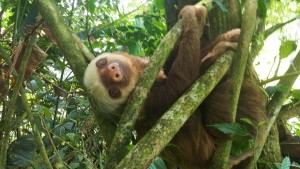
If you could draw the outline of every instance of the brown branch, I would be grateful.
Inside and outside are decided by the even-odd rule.
[[[291,103],[287,105],[284,105],[278,115],[277,120],[281,120],[286,121],[294,117],[300,116],[300,104],[299,102],[297,103]]]

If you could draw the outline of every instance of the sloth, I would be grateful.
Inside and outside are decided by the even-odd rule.
[[[235,49],[240,33],[240,29],[234,29],[218,36],[215,40],[201,45],[200,39],[202,35],[207,12],[205,7],[201,6],[185,6],[179,14],[179,18],[183,20],[183,30],[181,35],[162,70],[158,74],[152,87],[141,110],[140,115],[135,127],[137,134],[137,139],[140,139],[171,106],[205,71],[217,58],[229,49]],[[165,148],[161,155],[167,164],[181,168],[206,168],[212,158],[215,148],[221,139],[227,138],[225,135],[213,129],[206,126],[210,124],[231,122],[231,116],[229,98],[232,88],[233,80],[225,77],[223,79],[193,114],[174,137],[171,142],[172,148]],[[120,115],[129,96],[143,72],[149,62],[150,59],[133,56],[126,53],[120,53],[117,52],[101,54],[91,61],[86,70],[84,77],[84,83],[90,95],[94,97],[103,114]],[[248,118],[254,123],[258,123],[264,119],[265,99],[264,94],[257,85],[249,81],[245,80],[242,85],[237,112],[237,122],[241,118]]]

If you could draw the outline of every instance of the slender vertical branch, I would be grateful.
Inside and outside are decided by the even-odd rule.
[[[266,111],[268,116],[268,120],[265,124],[265,125],[261,127],[260,131],[261,139],[257,140],[255,144],[255,149],[254,156],[251,160],[251,162],[247,169],[254,169],[258,160],[260,156],[264,145],[267,139],[269,133],[272,127],[273,126],[285,100],[288,96],[292,87],[296,80],[299,75],[293,75],[295,76],[290,76],[290,78],[281,79],[278,85],[284,86],[285,90],[278,92],[275,93],[267,106],[267,110]],[[299,51],[286,73],[287,74],[291,74],[298,71],[295,67],[296,64],[298,68],[300,64],[300,53]]]
[[[43,162],[45,165],[47,169],[52,169],[52,166],[49,160],[49,158],[47,154],[47,151],[43,142],[43,140],[35,122],[34,119],[33,115],[27,103],[26,98],[25,92],[23,88],[21,88],[20,91],[22,102],[27,104],[24,104],[25,111],[27,115],[30,122],[31,126],[33,130],[34,131],[32,131],[35,137],[35,140],[37,144],[37,146],[40,151],[40,153],[44,161]]]
[[[0,168],[5,168],[7,156],[7,151],[9,143],[9,134],[11,131],[11,125],[13,117],[13,114],[15,110],[15,106],[19,92],[22,87],[22,83],[24,79],[24,76],[26,68],[29,58],[31,54],[32,48],[35,43],[36,37],[36,33],[34,32],[29,38],[29,40],[24,41],[27,42],[26,49],[24,53],[23,60],[22,60],[15,86],[13,88],[13,93],[10,99],[9,103],[8,110],[5,116],[5,127],[6,125],[4,136],[2,143],[0,155]],[[47,156],[47,154],[44,146],[43,145],[38,143],[40,149],[46,164],[47,168],[52,168],[52,167]],[[36,131],[35,136],[40,137],[38,131]],[[42,140],[37,139],[37,143],[38,142]],[[25,96],[26,95],[22,96],[25,97]]]
[[[255,29],[255,24],[253,24],[253,20],[256,20],[257,0],[247,0],[244,5],[244,12],[242,16],[241,34],[240,37],[237,49],[236,56],[234,60],[231,73],[229,78],[234,80],[233,88],[229,102],[231,106],[230,108],[232,113],[232,123],[234,123],[236,118],[237,109],[240,92],[241,86],[243,82],[249,53],[250,45]],[[211,168],[219,169],[222,168],[228,168],[228,161],[230,154],[232,144],[232,140],[228,140],[221,143],[217,148],[214,156],[212,161]]]
[[[20,12],[21,4],[21,0],[18,0],[17,3],[16,19],[14,25],[13,30],[12,45],[12,49],[16,43],[17,39],[18,29],[19,20]]]

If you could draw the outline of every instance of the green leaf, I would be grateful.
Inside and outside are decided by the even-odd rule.
[[[43,111],[46,117],[48,117],[50,120],[52,118],[52,114],[50,110],[48,108],[44,107],[43,106]]]
[[[152,163],[149,167],[148,169],[167,169],[167,168],[163,160],[159,157],[157,157]]]
[[[292,52],[296,50],[297,46],[295,42],[296,41],[289,40],[281,42],[281,45],[279,50],[280,58],[285,58],[291,54]]]
[[[292,95],[294,99],[299,100],[300,100],[300,90],[296,90],[292,92]]]
[[[240,120],[252,126],[256,126],[255,125],[250,119],[246,118],[241,118]]]
[[[74,140],[74,139],[76,135],[75,133],[67,133],[66,135],[70,140]]]
[[[79,153],[77,154],[76,155],[79,161],[82,161],[84,157],[82,154]]]
[[[276,91],[279,92],[284,92],[288,90],[289,90],[286,86],[280,85],[276,85],[275,88]]]
[[[64,119],[69,120],[76,122],[76,119],[80,116],[80,112],[77,110],[73,110],[67,115],[68,116]]]
[[[209,127],[213,127],[217,129],[226,134],[230,134],[236,136],[245,136],[249,135],[247,131],[238,124],[236,123],[215,123],[217,124],[208,125]]]
[[[164,1],[160,0],[154,0],[154,4],[158,10],[163,11],[165,9],[164,6]]]
[[[293,133],[297,136],[300,136],[300,131],[298,130],[297,130]]]
[[[269,86],[265,88],[265,90],[269,97],[271,97],[276,91],[275,86]]]
[[[267,12],[266,0],[258,0],[258,6],[260,13],[263,18],[266,18]]]
[[[266,123],[266,121],[260,121],[257,126],[260,127]]]
[[[234,156],[239,156],[245,152],[252,148],[255,143],[256,142],[252,139],[246,139],[243,137],[239,137],[234,139],[233,139],[231,151],[231,155]]]
[[[22,168],[26,168],[36,162],[33,161],[38,161],[39,157],[36,153],[36,143],[35,139],[33,135],[28,135],[26,136],[22,136],[18,138],[11,143],[10,142],[8,153],[8,164],[12,165],[19,166]]]
[[[129,152],[130,151],[133,149],[134,145],[127,145],[126,148]]]
[[[291,163],[289,157],[285,157],[282,162],[279,168],[280,169],[290,169]]]
[[[88,3],[89,7],[88,5],[89,11],[92,15],[93,13],[94,15],[95,7],[96,9],[95,2],[96,0],[89,0],[89,5]]]
[[[81,165],[77,162],[73,162],[69,164],[70,167],[75,169],[76,168],[77,168]]]
[[[140,42],[134,42],[136,43],[132,43],[128,45],[129,53],[136,56],[144,56],[143,52],[141,51],[141,47],[139,43]]]

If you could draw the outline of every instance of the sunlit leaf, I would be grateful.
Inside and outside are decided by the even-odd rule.
[[[300,100],[300,90],[296,90],[292,92],[292,95],[294,99]]]
[[[292,52],[296,50],[297,46],[295,41],[287,40],[288,41],[284,41],[282,42],[279,50],[280,58],[285,58],[291,54]]]
[[[300,130],[297,130],[293,133],[297,136],[300,136]]]
[[[164,10],[164,1],[160,0],[154,0],[154,3],[157,9],[160,10]]]
[[[252,126],[256,126],[255,125],[250,119],[246,118],[241,118],[240,120]]]
[[[91,0],[87,1],[89,2],[88,6],[89,4],[89,12],[92,14],[94,14],[96,6],[95,5],[96,0]]]

